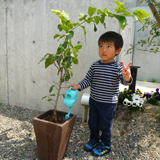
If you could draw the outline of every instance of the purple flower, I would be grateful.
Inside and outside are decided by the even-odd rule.
[[[148,98],[146,99],[151,98],[151,96],[148,92],[147,94],[144,94],[144,97]]]
[[[159,95],[159,88],[157,88],[156,91]]]

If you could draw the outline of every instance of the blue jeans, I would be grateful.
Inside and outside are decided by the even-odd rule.
[[[116,112],[117,104],[108,103],[104,103],[98,102],[90,98],[89,103],[89,118],[88,123],[90,131],[90,139],[94,139],[98,140],[100,139],[106,146],[110,146],[111,144],[111,123],[114,116],[115,110]],[[99,134],[100,129],[102,132],[101,137]]]

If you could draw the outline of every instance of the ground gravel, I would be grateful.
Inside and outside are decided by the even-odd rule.
[[[73,129],[67,150],[64,160],[122,160],[160,160],[160,121],[158,120],[157,113],[160,112],[160,106],[154,106],[149,104],[145,104],[144,112],[139,111],[131,113],[125,106],[119,106],[112,123],[112,148],[111,152],[102,157],[97,158],[91,155],[91,153],[85,152],[83,148],[89,137],[89,129],[87,123],[82,123],[81,118],[77,118]],[[0,104],[0,160],[39,160],[37,152],[37,148],[35,136],[32,121],[34,117],[42,113],[43,112],[23,108],[15,106],[11,106],[3,104]]]

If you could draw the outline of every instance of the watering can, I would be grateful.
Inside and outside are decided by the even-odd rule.
[[[69,119],[69,116],[71,112],[73,106],[74,106],[76,99],[77,101],[77,97],[78,91],[76,90],[70,90],[74,87],[70,87],[66,92],[66,98],[63,99],[65,100],[63,100],[66,107],[69,107],[69,111],[68,114],[65,115],[65,118],[68,119]]]

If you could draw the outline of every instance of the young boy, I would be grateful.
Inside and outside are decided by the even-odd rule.
[[[77,84],[70,84],[69,88],[70,87],[74,87],[71,89],[79,90],[81,91],[86,88],[90,86],[90,92],[89,109],[90,107],[89,114],[89,118],[88,123],[90,131],[90,140],[86,143],[85,148],[86,151],[91,152],[95,156],[101,156],[111,151],[111,123],[117,106],[119,91],[119,84],[120,82],[125,85],[129,85],[132,83],[132,79],[129,68],[132,63],[130,62],[126,68],[124,63],[115,61],[114,59],[121,51],[123,44],[123,40],[121,35],[113,31],[109,31],[100,36],[98,41],[99,49],[99,55],[101,59],[93,63],[90,68],[86,76],[82,81]],[[100,129],[102,134],[100,136],[99,134]]]

